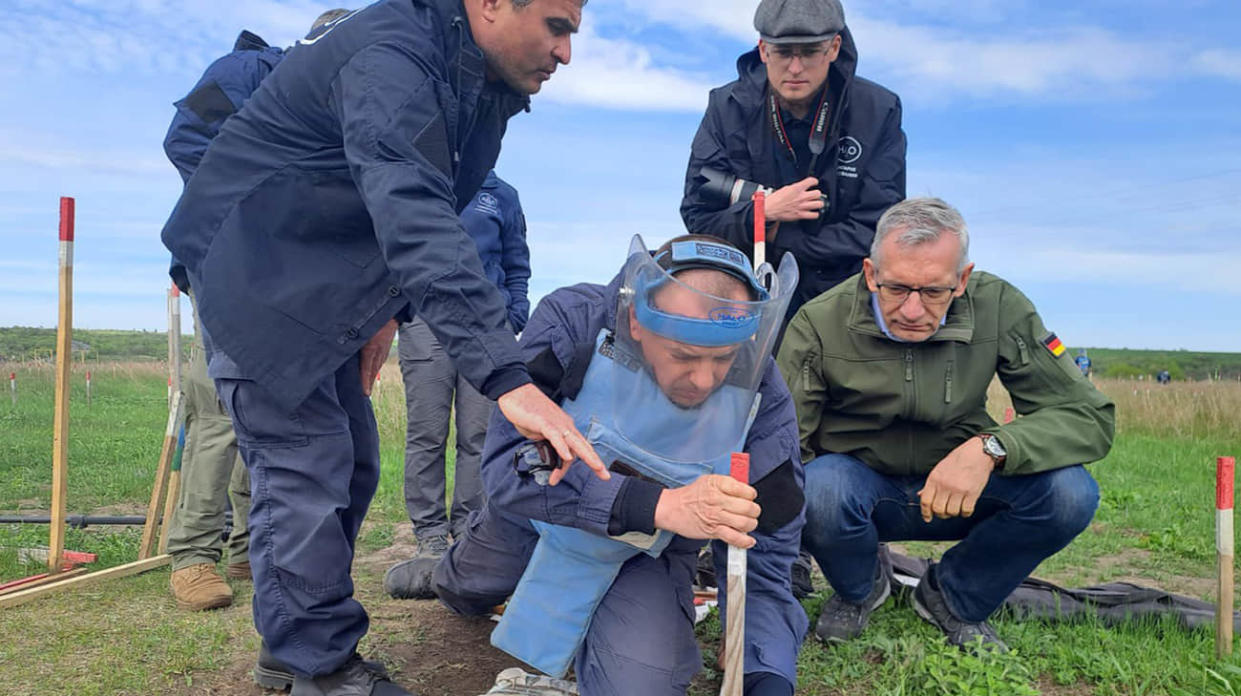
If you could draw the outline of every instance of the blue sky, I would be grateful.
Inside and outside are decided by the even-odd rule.
[[[909,146],[909,195],[939,195],[960,208],[971,226],[976,264],[1014,282],[1034,300],[1047,324],[1070,345],[1239,351],[1241,341],[1241,52],[1236,37],[1241,11],[1235,0],[1095,0],[1089,3],[1022,0],[855,0],[844,7],[859,47],[859,72],[901,94]],[[166,254],[157,236],[182,187],[160,146],[175,102],[246,27],[278,46],[291,44],[329,3],[287,0],[8,0],[6,41],[0,43],[0,325],[54,326],[56,318],[56,215],[59,195],[77,197],[75,324],[85,328],[161,328],[165,322]],[[615,272],[634,231],[654,243],[683,231],[678,212],[688,148],[710,89],[735,77],[734,58],[754,44],[753,0],[590,0],[572,59],[534,99],[533,111],[513,119],[497,170],[520,191],[529,225],[535,297],[566,283],[607,280]]]

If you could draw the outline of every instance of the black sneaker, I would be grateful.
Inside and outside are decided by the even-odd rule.
[[[434,599],[436,595],[433,582],[433,573],[441,558],[418,555],[409,560],[401,562],[389,568],[384,577],[383,586],[390,596],[397,599]]]
[[[290,690],[296,677],[292,670],[289,666],[275,658],[271,653],[264,640],[260,646],[260,650],[253,673],[254,681],[261,687],[274,690]],[[386,673],[385,669],[381,663],[373,661],[364,661],[371,669]]]
[[[391,681],[387,671],[378,663],[365,661],[355,653],[337,672],[313,678],[297,676],[293,682],[291,696],[413,696],[413,694]]]
[[[811,578],[813,559],[807,551],[801,549],[792,566],[791,578],[792,593],[796,599],[801,600],[811,595],[814,591]]]
[[[260,686],[267,689],[282,690],[287,690],[292,687],[295,677],[291,669],[286,665],[272,656],[265,641],[261,643],[258,657],[253,673],[254,681]]]
[[[885,544],[879,544],[875,575],[870,593],[861,603],[855,604],[847,601],[835,593],[824,606],[816,623],[815,633],[818,638],[826,643],[842,643],[857,637],[868,625],[870,615],[885,602],[891,594],[892,561]]]
[[[871,591],[862,603],[856,604],[846,601],[838,594],[834,594],[823,607],[815,627],[815,635],[825,643],[842,643],[857,637],[868,625],[870,615],[886,601],[890,594],[890,584],[887,574],[883,572],[883,564],[880,563]]]
[[[954,616],[947,605],[942,592],[937,586],[934,576],[936,567],[933,563],[928,569],[913,592],[911,601],[915,611],[920,617],[940,629],[944,634],[948,643],[959,648],[980,647],[991,649],[1001,652],[1007,652],[1007,646],[998,636],[993,628],[985,621],[974,623],[966,622]]]

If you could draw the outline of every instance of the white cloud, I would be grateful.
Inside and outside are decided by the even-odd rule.
[[[1208,50],[1200,53],[1195,57],[1193,62],[1200,72],[1241,82],[1241,51],[1231,50]]]
[[[574,56],[569,65],[560,67],[545,88],[545,97],[554,101],[629,110],[702,112],[705,108],[710,82],[702,77],[681,71],[655,66],[649,50],[633,42],[600,37],[587,28],[575,39]]]

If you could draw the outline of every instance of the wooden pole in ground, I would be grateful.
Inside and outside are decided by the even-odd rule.
[[[179,493],[181,464],[184,449],[185,433],[184,427],[180,427],[178,431],[177,443],[171,466],[168,490],[164,507],[162,527],[158,547],[158,554],[166,553],[173,514],[179,502]]]
[[[180,392],[174,392],[160,457],[154,477],[151,497],[149,503],[139,549],[139,560],[148,559],[154,555],[156,547],[156,532],[159,526],[161,509],[168,481],[171,462],[175,453],[181,402]]]
[[[720,692],[721,696],[742,696],[744,680],[745,625],[747,562],[747,550],[729,545],[727,555],[727,606],[725,636],[724,676]],[[749,455],[745,453],[732,453],[730,465],[730,474],[732,478],[749,485]]]
[[[17,401],[17,389],[15,372],[10,372],[10,383],[11,403],[14,410],[16,409]]]
[[[85,381],[87,406],[90,407],[92,403],[92,386],[91,373],[88,369],[86,372],[86,377]]]
[[[59,301],[55,382],[55,404],[53,446],[53,465],[50,532],[48,562],[49,572],[54,574],[61,571],[61,558],[64,546],[67,482],[67,460],[69,425],[69,409],[72,327],[72,282],[75,203],[74,198],[61,197],[60,204],[59,245]]]
[[[1217,461],[1216,510],[1216,540],[1218,564],[1217,610],[1216,615],[1216,657],[1221,660],[1231,656],[1233,644],[1234,555],[1234,526],[1233,522],[1235,461],[1233,457],[1218,457]]]

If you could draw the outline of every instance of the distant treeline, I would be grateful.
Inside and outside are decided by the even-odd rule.
[[[1167,370],[1173,380],[1197,380],[1218,379],[1234,381],[1241,379],[1241,353],[1216,353],[1208,352],[1116,349],[1112,348],[1087,348],[1087,354],[1091,360],[1095,376],[1117,378],[1151,378],[1163,370]],[[1072,348],[1070,354],[1076,357],[1078,348]]]
[[[74,361],[129,360],[135,361],[166,360],[168,353],[167,332],[119,330],[96,330],[76,329],[72,332]],[[56,329],[25,327],[0,327],[0,361],[13,361],[52,360],[55,355]],[[193,338],[191,334],[182,337],[181,347],[184,355],[188,358]]]
[[[1105,348],[1086,348],[1095,376],[1118,378],[1152,378],[1162,370],[1168,370],[1173,380],[1241,379],[1241,353],[1213,353],[1209,352],[1140,350]],[[79,361],[122,360],[164,360],[168,353],[166,332],[121,330],[79,330],[74,331],[74,358]],[[0,327],[0,361],[51,360],[54,356],[56,331],[52,329],[25,327]],[[193,335],[185,335],[182,340],[182,352],[188,358]],[[1078,348],[1070,348],[1070,355],[1076,356]]]

